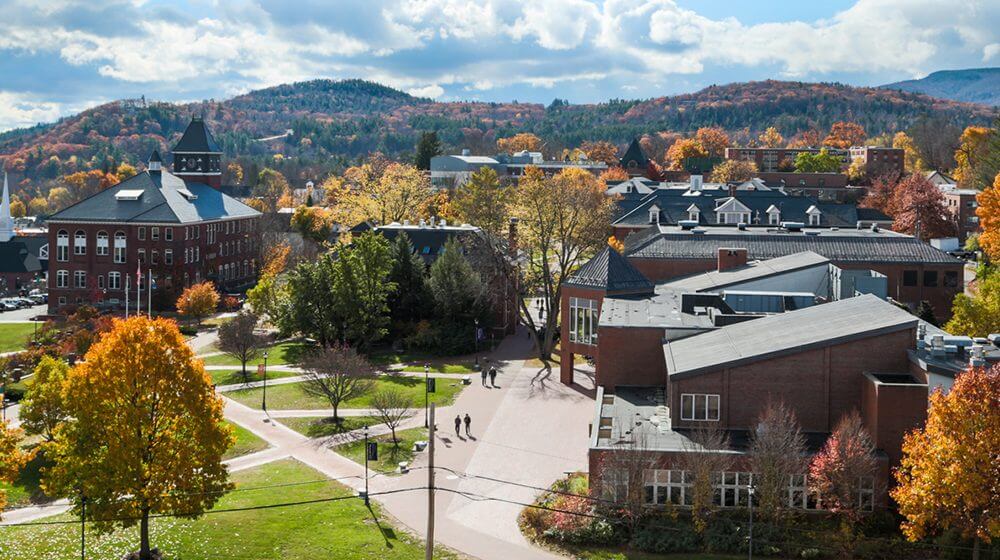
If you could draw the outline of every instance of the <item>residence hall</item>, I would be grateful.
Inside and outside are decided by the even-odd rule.
[[[146,170],[56,213],[48,219],[50,248],[49,311],[55,313],[85,303],[121,307],[125,305],[127,289],[133,307],[140,296],[145,306],[149,300],[149,277],[153,282],[152,304],[157,307],[170,306],[184,287],[206,280],[213,281],[222,292],[238,291],[253,285],[258,264],[259,212],[221,192],[222,152],[202,119],[194,118],[172,151],[172,171],[165,170],[157,151],[150,156]]]

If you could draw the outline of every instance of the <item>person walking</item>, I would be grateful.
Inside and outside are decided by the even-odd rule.
[[[455,422],[454,420],[455,426],[456,436],[461,436],[460,432],[462,421],[461,415],[459,414],[460,415],[456,415]]]
[[[481,370],[481,382],[482,386],[486,387],[487,386],[486,382],[488,374],[488,369],[484,366]]]
[[[495,380],[498,372],[495,366],[494,366],[492,367],[491,367],[489,372],[490,382],[492,387],[496,387]]]
[[[467,413],[464,418],[465,429],[466,433],[467,436],[471,437],[471,418],[468,413]]]

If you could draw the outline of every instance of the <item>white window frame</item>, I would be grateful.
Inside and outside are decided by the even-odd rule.
[[[137,237],[138,240],[145,240],[146,238],[146,228],[143,226],[138,228]]]
[[[114,238],[114,263],[122,264],[126,262],[127,254],[127,245],[126,236],[123,231],[116,231]]]
[[[67,262],[68,260],[69,235],[67,230],[60,230],[57,234],[57,256],[56,260],[60,262]]]
[[[597,329],[599,321],[599,308],[597,300],[582,298],[570,297],[570,342],[586,345],[597,345]]]
[[[82,230],[77,230],[74,235],[74,255],[86,255],[86,232]]]
[[[768,221],[769,225],[780,225],[780,212],[768,212]]]
[[[164,240],[167,241],[173,241],[173,228],[171,227],[165,227],[164,230]]]
[[[109,252],[109,237],[107,232],[102,230],[96,234],[96,254],[99,256],[107,256]]]
[[[56,288],[68,288],[69,282],[69,274],[68,270],[58,270],[56,273]]]
[[[809,215],[809,225],[812,226],[816,226],[820,225],[820,221],[821,215],[817,213],[813,213]]]
[[[121,290],[121,273],[116,271],[108,273],[108,289],[115,290]]]
[[[681,420],[702,422],[713,421],[719,421],[721,417],[721,396],[718,394],[699,394],[683,393],[681,396]],[[715,417],[711,419],[709,410],[712,408],[708,404],[714,400],[715,404]],[[701,404],[703,414],[699,414],[699,404]],[[690,401],[691,405],[690,408],[685,405],[686,401]],[[700,418],[697,416],[704,416]]]
[[[75,270],[73,276],[74,281],[73,285],[75,289],[85,289],[87,280],[87,274],[85,270]]]
[[[173,263],[173,253],[172,249],[165,249],[164,254],[164,264],[167,265],[172,265]]]
[[[155,241],[159,240],[160,236],[160,234],[159,227],[155,226],[151,226],[151,240]]]

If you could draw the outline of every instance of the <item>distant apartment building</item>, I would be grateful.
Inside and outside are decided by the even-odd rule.
[[[859,161],[863,164],[866,176],[870,179],[886,176],[901,176],[904,172],[904,161],[905,157],[903,149],[868,146],[858,146],[849,148],[851,163]]]
[[[541,153],[523,151],[511,155],[503,154],[492,156],[474,156],[467,150],[463,150],[462,155],[444,155],[432,157],[430,165],[430,174],[432,185],[441,188],[453,188],[464,184],[472,174],[485,167],[494,170],[502,180],[512,181],[523,175],[527,167],[536,167],[546,175],[554,175],[565,169],[572,168],[583,169],[597,176],[608,168],[606,163],[586,160],[545,160]]]
[[[790,172],[794,170],[794,162],[797,156],[802,153],[816,154],[820,152],[821,148],[726,148],[725,159],[747,161],[755,164],[760,173]],[[847,150],[827,148],[828,153],[841,158],[846,165],[848,163],[850,154]]]
[[[938,187],[943,195],[946,208],[949,212],[956,227],[956,235],[960,243],[964,244],[970,235],[981,232],[980,220],[975,211],[978,207],[977,196],[980,192],[975,189],[960,188],[953,184],[943,184]]]

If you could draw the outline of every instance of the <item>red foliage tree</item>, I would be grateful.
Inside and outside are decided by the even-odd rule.
[[[917,236],[923,240],[935,238],[954,236],[956,232],[956,227],[951,214],[947,209],[942,191],[921,174],[913,174],[903,178],[896,186],[886,209],[888,214],[894,218],[893,227],[894,231]]]
[[[843,514],[848,521],[855,522],[866,508],[861,501],[861,487],[869,481],[874,494],[874,478],[877,466],[874,445],[859,415],[855,410],[841,419],[819,453],[814,456],[810,464],[809,473],[811,485],[819,492],[823,506],[833,512]]]

